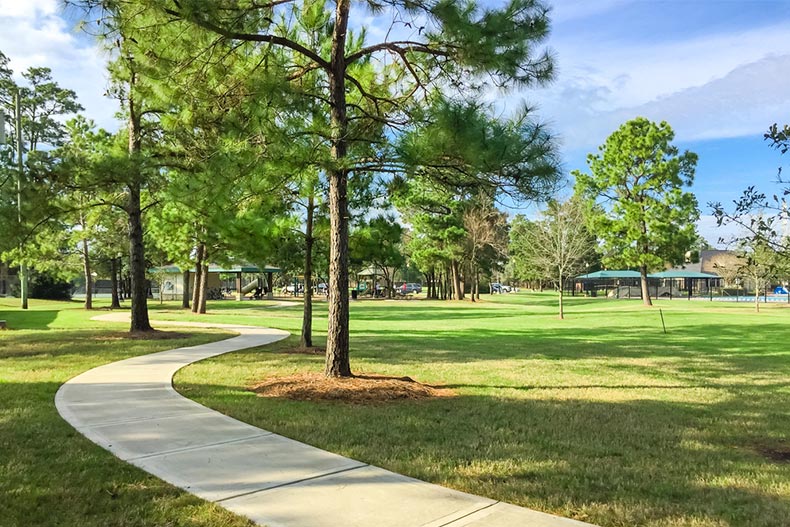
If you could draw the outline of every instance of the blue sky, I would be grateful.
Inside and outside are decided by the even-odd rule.
[[[747,185],[755,185],[769,193],[775,192],[777,167],[788,162],[761,139],[769,124],[790,122],[790,92],[786,84],[790,68],[790,0],[552,0],[552,35],[546,43],[556,54],[558,70],[557,79],[548,87],[521,93],[493,93],[490,97],[505,114],[526,102],[538,105],[538,115],[560,136],[565,169],[584,169],[586,153],[594,151],[623,122],[639,115],[669,122],[675,130],[677,146],[694,151],[700,156],[694,188],[702,209],[701,232],[713,243],[722,233],[712,228],[708,201],[732,202]],[[10,57],[16,72],[31,66],[50,66],[61,85],[76,90],[88,115],[103,127],[115,128],[116,102],[102,97],[107,85],[102,56],[89,39],[76,33],[57,0],[0,0],[0,49]],[[381,35],[389,26],[373,16],[366,19],[371,36]]]

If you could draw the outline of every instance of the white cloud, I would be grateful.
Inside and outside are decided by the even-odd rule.
[[[616,40],[589,42],[584,35],[561,38],[551,42],[558,54],[559,72],[557,81],[546,88],[521,95],[538,104],[541,116],[554,124],[555,130],[561,134],[568,149],[589,148],[598,145],[625,120],[641,115],[657,120],[666,120],[677,130],[679,139],[721,138],[760,133],[771,123],[790,113],[790,94],[780,82],[790,70],[790,34],[784,25],[725,34],[715,34],[678,41],[624,44]]]
[[[58,9],[58,4],[57,0],[0,0],[0,13],[5,18],[12,18],[31,19],[41,15],[45,16],[55,14]]]
[[[773,122],[790,114],[790,95],[782,82],[778,82],[790,69],[790,54],[781,56],[768,57],[736,68],[723,78],[714,80],[699,87],[690,88],[638,105],[606,111],[595,111],[595,107],[608,92],[609,88],[568,87],[561,93],[566,101],[572,101],[584,108],[581,112],[557,114],[557,123],[567,146],[577,148],[599,145],[622,123],[637,116],[643,116],[655,121],[666,120],[672,125],[678,140],[712,139],[760,134]]]
[[[105,66],[106,60],[97,45],[81,41],[73,28],[69,27],[62,17],[58,0],[0,0],[0,49],[10,60],[17,79],[21,82],[21,73],[30,67],[47,67],[51,69],[54,80],[62,87],[74,90],[77,94],[79,102],[85,107],[85,114],[96,121],[98,125],[113,130],[120,126],[114,116],[118,109],[117,102],[102,96],[108,86],[108,77]]]

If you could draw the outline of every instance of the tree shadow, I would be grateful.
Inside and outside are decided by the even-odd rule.
[[[57,317],[61,310],[0,310],[0,320],[5,320],[9,331],[18,330],[48,330]],[[0,337],[4,334],[0,333]]]
[[[790,500],[780,493],[767,490],[764,484],[790,481],[790,465],[764,456],[755,445],[781,438],[788,425],[776,418],[790,401],[788,396],[776,398],[769,392],[748,391],[715,403],[630,400],[607,402],[576,398],[522,399],[464,393],[454,398],[371,406],[324,402],[320,403],[233,396],[238,387],[215,385],[178,385],[200,395],[199,401],[250,423],[321,448],[417,478],[491,498],[605,525],[684,524],[780,527],[790,513]]]

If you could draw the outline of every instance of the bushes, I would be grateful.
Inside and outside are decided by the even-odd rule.
[[[56,300],[71,300],[72,292],[72,287],[71,283],[62,279],[43,272],[32,271],[29,283],[29,298]],[[18,282],[9,286],[9,293],[13,296],[20,297],[20,287]]]

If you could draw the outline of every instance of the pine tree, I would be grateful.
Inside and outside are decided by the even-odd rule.
[[[647,284],[647,275],[650,269],[662,266],[665,262],[680,263],[696,236],[695,223],[699,215],[695,195],[682,189],[692,184],[697,158],[696,154],[687,151],[682,153],[671,143],[675,134],[665,121],[657,124],[640,117],[625,123],[606,140],[598,155],[590,154],[587,159],[591,174],[575,171],[577,193],[589,204],[592,232],[603,241],[604,262],[613,265],[635,266],[640,270],[642,295],[645,305],[652,305]]]

